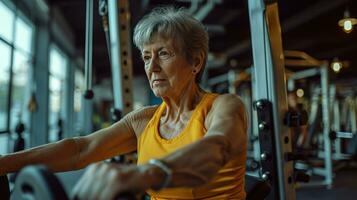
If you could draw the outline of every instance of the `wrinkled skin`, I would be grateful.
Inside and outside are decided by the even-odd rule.
[[[113,199],[119,194],[127,192],[138,194],[142,193],[148,186],[148,181],[141,181],[144,175],[144,166],[139,167],[135,165],[121,165],[110,163],[100,162],[102,163],[96,163],[89,166],[84,174],[81,178],[77,183],[73,190],[71,195],[71,199],[82,199],[91,200],[98,199],[105,200],[103,199],[109,200]]]

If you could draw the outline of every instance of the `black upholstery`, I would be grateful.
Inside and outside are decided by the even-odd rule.
[[[271,187],[269,183],[257,177],[249,175],[246,175],[245,178],[245,189],[247,194],[246,199],[247,200],[262,200],[266,198],[269,194],[271,190]]]
[[[0,199],[2,199],[6,200],[10,199],[10,192],[8,179],[6,175],[2,176],[0,176]]]

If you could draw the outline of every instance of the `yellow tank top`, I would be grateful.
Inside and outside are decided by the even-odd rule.
[[[182,147],[203,138],[207,131],[204,125],[205,118],[210,110],[214,100],[218,95],[207,92],[194,110],[191,117],[183,131],[177,136],[171,139],[165,139],[160,136],[158,129],[160,122],[160,118],[166,107],[165,103],[161,104],[156,111],[139,138],[137,143],[138,147],[138,165],[147,163],[150,158],[162,158]],[[208,183],[202,186],[193,188],[174,188],[164,189],[158,192],[150,190],[148,192],[152,200],[177,199],[207,199],[211,200],[216,199],[234,199],[236,200],[245,199],[244,183],[245,171],[245,162],[246,156],[245,151],[241,155],[227,163],[224,167],[221,168],[215,178]]]

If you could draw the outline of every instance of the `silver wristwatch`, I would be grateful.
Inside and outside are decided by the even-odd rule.
[[[156,159],[150,159],[148,163],[149,164],[154,165],[161,169],[165,174],[166,175],[164,180],[158,187],[152,188],[157,191],[162,189],[168,187],[172,179],[172,171],[167,165],[167,164],[160,160]]]

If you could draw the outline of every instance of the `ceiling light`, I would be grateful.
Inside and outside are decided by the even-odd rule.
[[[342,64],[340,62],[337,62],[333,63],[332,69],[336,72],[339,72],[342,67]]]
[[[344,31],[344,32],[348,33],[352,32],[353,28],[353,25],[357,24],[357,19],[352,17],[350,17],[350,14],[348,9],[346,9],[344,13],[344,18],[338,21],[338,25],[342,27]]]
[[[296,93],[297,97],[302,98],[304,95],[304,90],[300,88],[298,89],[297,89]]]
[[[341,61],[340,61],[336,58],[332,61],[331,66],[332,70],[337,73],[342,69],[343,65]]]

